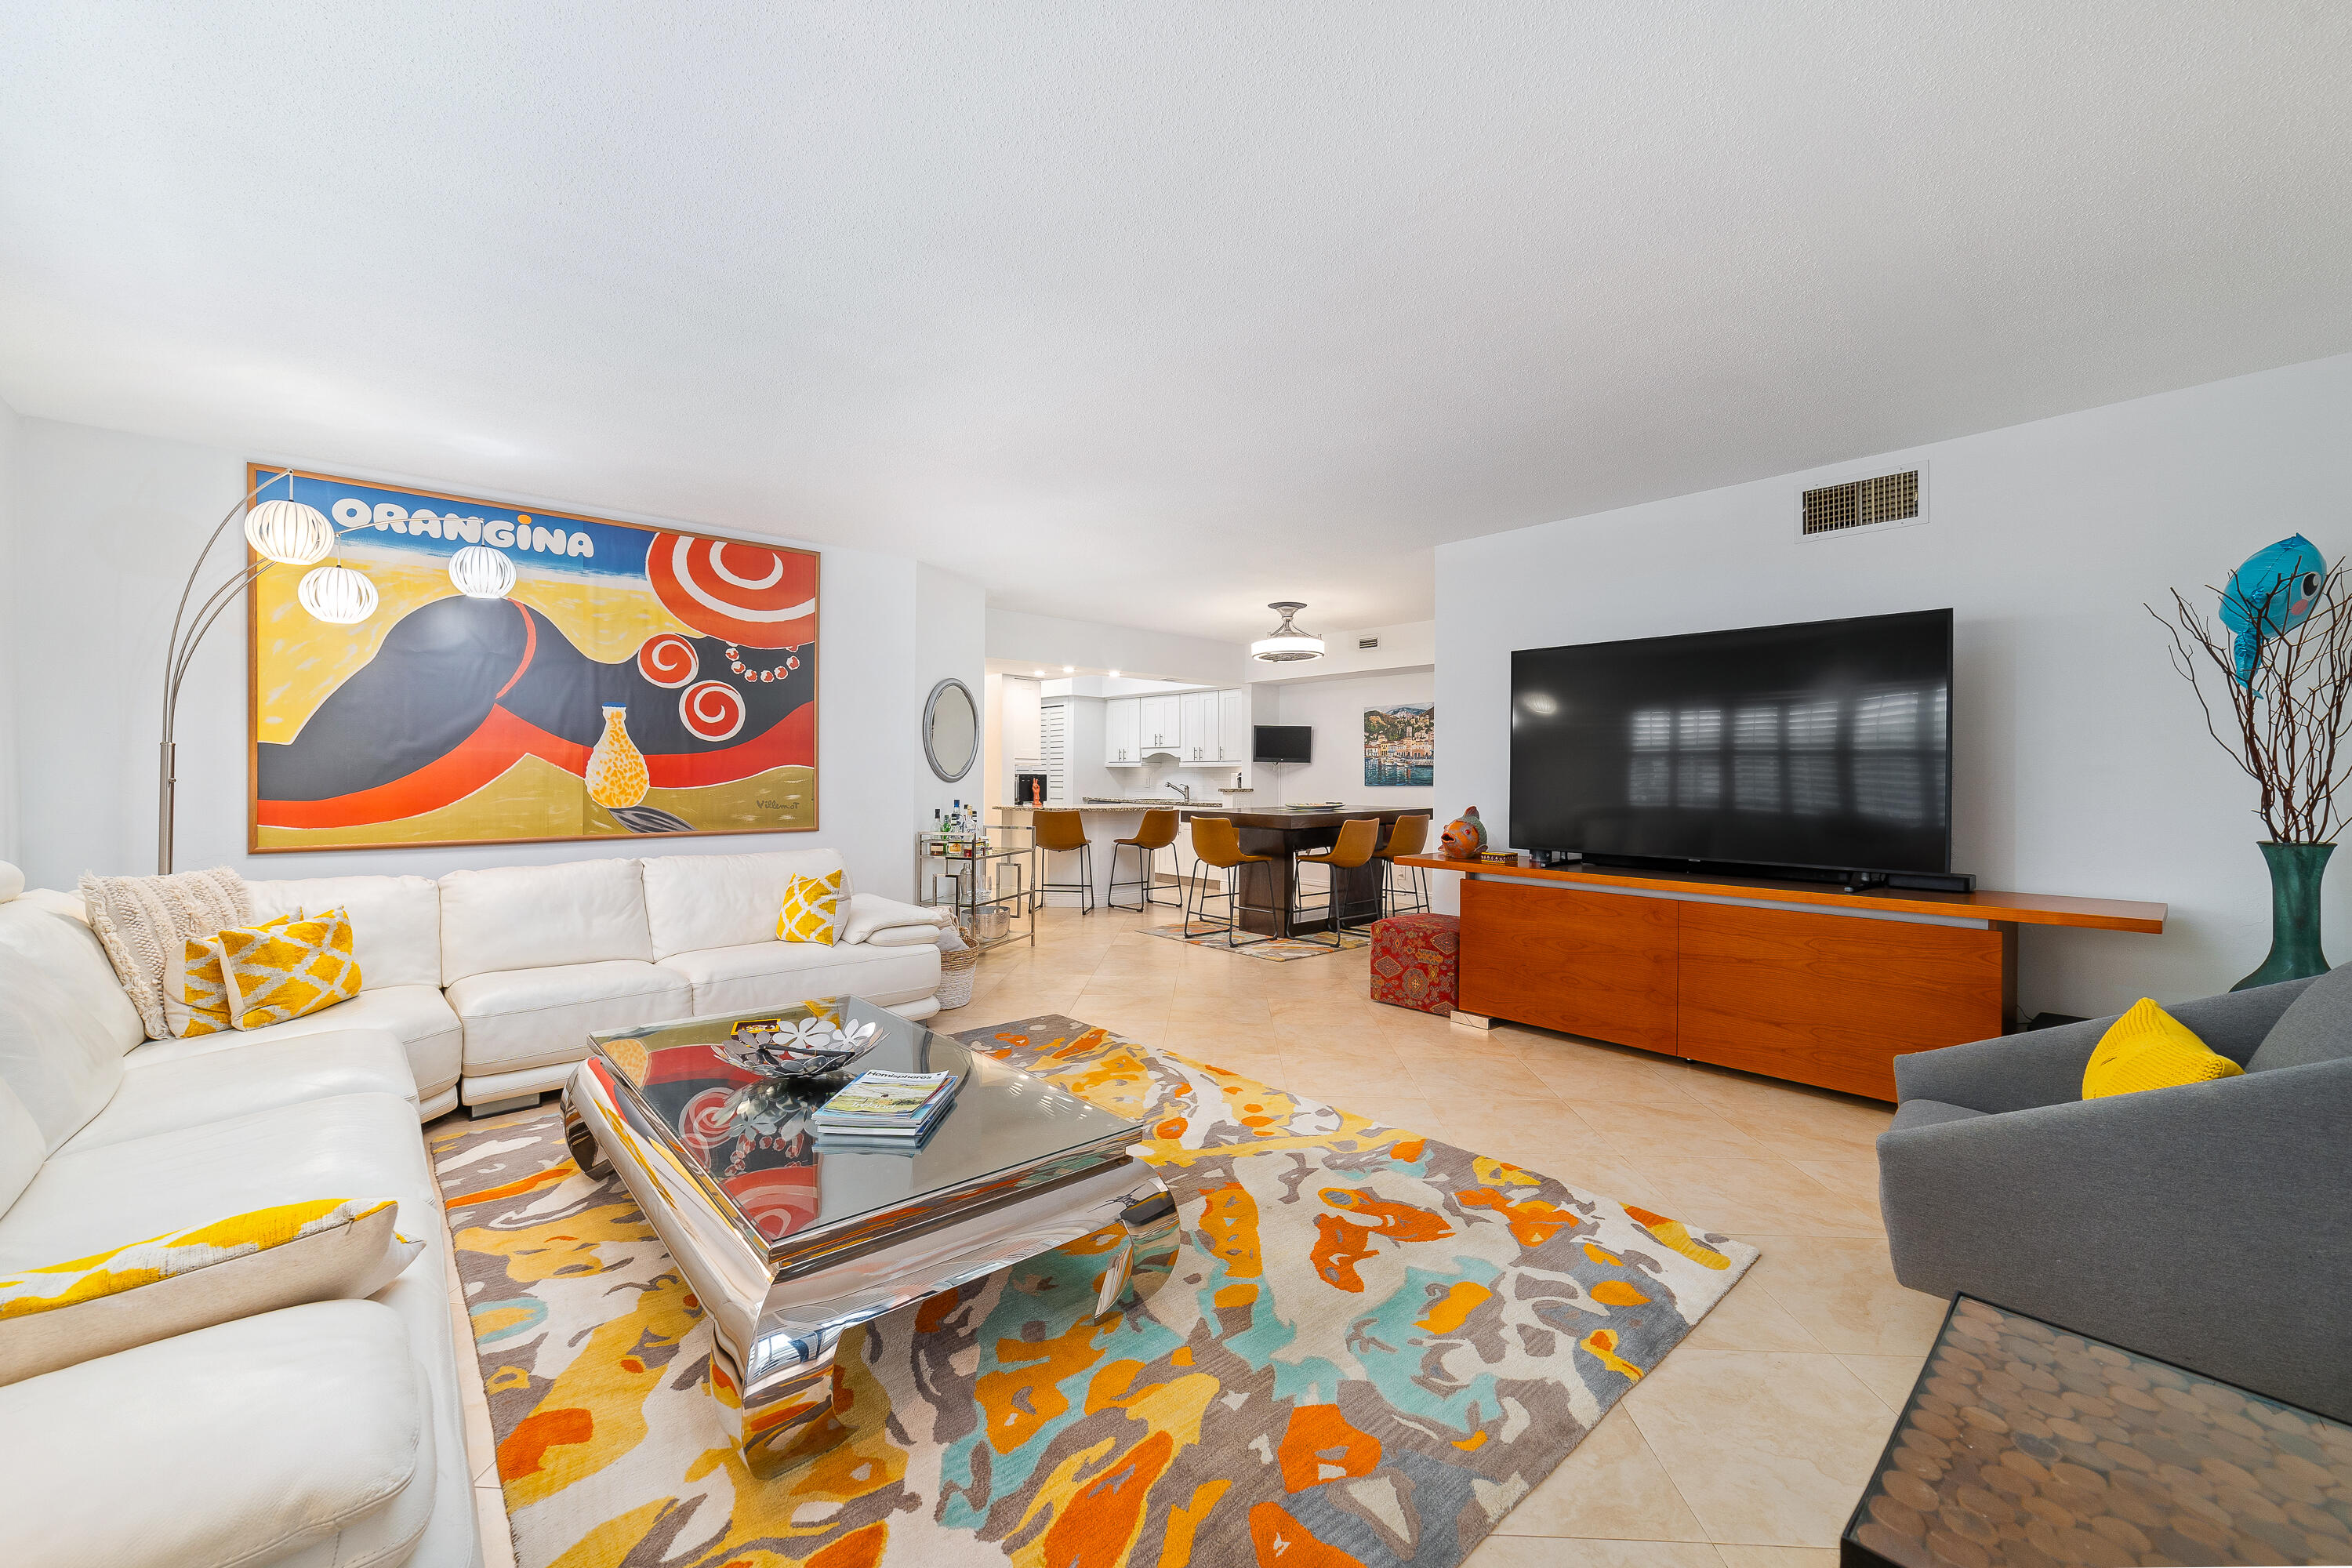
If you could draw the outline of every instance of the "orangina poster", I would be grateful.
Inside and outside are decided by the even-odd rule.
[[[816,827],[817,553],[257,466],[248,470],[257,500],[296,499],[326,514],[339,530],[341,559],[373,582],[380,602],[367,620],[348,627],[315,620],[296,600],[304,568],[270,565],[249,593],[250,848],[258,851],[800,830]],[[467,598],[450,581],[449,559],[470,543],[499,549],[513,561],[518,581],[507,598]]]

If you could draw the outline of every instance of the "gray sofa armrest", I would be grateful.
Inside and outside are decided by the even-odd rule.
[[[1991,1114],[2080,1100],[2082,1076],[2094,1048],[2116,1017],[2108,1017],[1895,1058],[1894,1063],[1899,1100],[1930,1100]],[[2194,1000],[2166,1009],[2218,1052],[2243,1065],[2285,1009],[2314,981],[2305,979]]]
[[[1882,1202],[1896,1277],[1908,1287],[1944,1296],[1957,1289],[2343,1418],[2352,1417],[2352,1355],[2347,1355],[2342,1303],[2352,1295],[2352,1164],[2341,1153],[2352,1119],[2352,1058],[2168,1089],[2036,1108],[1887,1132],[1878,1139]]]

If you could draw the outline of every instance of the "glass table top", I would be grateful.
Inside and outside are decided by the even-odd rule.
[[[1846,1563],[1864,1559],[1909,1568],[2130,1568],[2138,1563],[2352,1563],[2352,1428],[2200,1373],[1963,1296],[1957,1298],[1844,1536]]]
[[[982,1196],[1008,1178],[1068,1158],[1080,1170],[1088,1152],[1106,1148],[1113,1158],[1142,1135],[1142,1124],[1101,1110],[1048,1083],[858,997],[810,999],[795,1007],[699,1017],[591,1035],[593,1046],[654,1117],[678,1154],[733,1205],[743,1223],[770,1243],[826,1232],[930,1199]],[[953,1103],[919,1147],[908,1152],[820,1150],[807,1117],[860,1071],[956,1072],[962,1079]],[[728,1060],[713,1047],[730,1043],[733,1025],[752,1020],[801,1021],[814,1016],[848,1026],[877,1025],[881,1040],[870,1052],[838,1072],[801,1079],[767,1078]]]

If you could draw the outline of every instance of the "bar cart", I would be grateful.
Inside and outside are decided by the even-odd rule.
[[[1036,920],[1030,898],[1037,874],[1034,829],[1026,825],[998,825],[967,832],[918,832],[915,852],[916,901],[950,910],[982,952],[1016,942],[1034,942]]]

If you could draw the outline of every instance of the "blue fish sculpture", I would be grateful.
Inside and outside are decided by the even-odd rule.
[[[2326,581],[2326,563],[2317,548],[2298,533],[2262,548],[2234,570],[2221,596],[2220,618],[2235,635],[2233,676],[2241,685],[2250,685],[2261,660],[2262,644],[2300,624],[2309,616]]]

